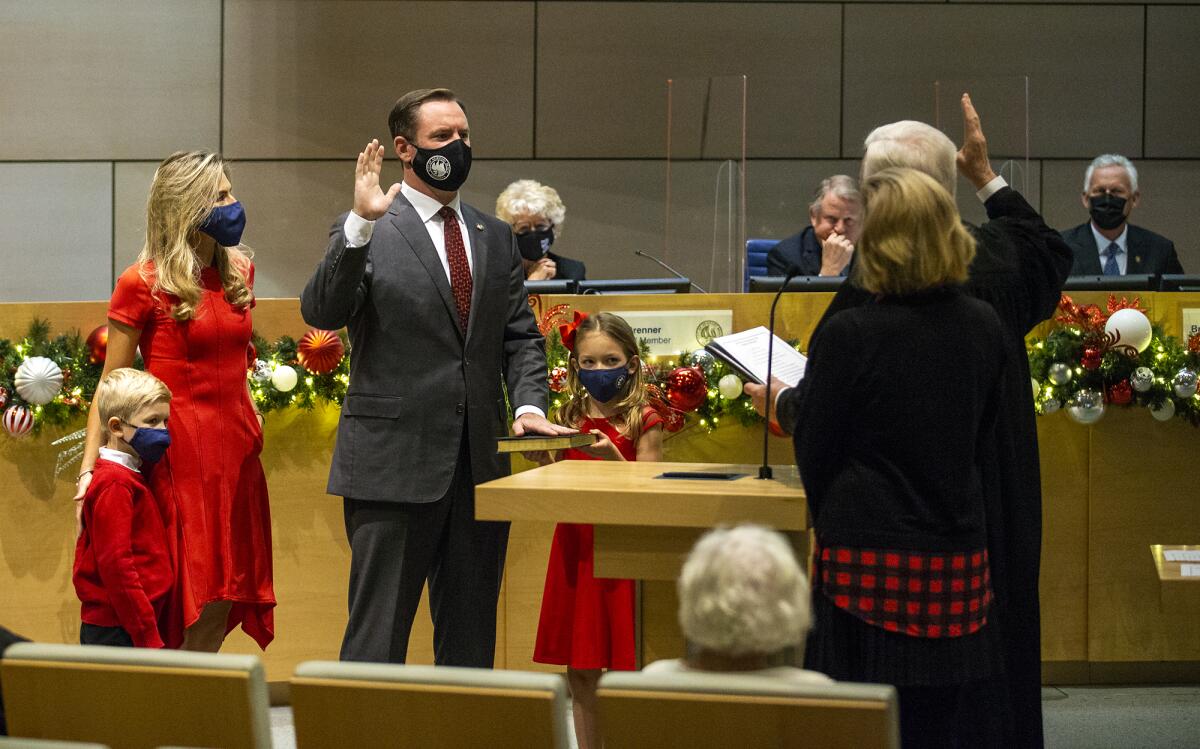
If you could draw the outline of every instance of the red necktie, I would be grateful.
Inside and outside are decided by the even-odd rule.
[[[445,248],[449,266],[452,291],[455,299],[462,332],[466,332],[469,318],[473,285],[463,240],[461,235],[456,213],[451,207],[443,207],[438,213],[443,222]]]

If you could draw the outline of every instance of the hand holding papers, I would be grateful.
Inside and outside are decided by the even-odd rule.
[[[766,327],[760,326],[748,330],[715,339],[704,348],[727,364],[746,380],[762,384],[766,382],[768,363],[768,343],[772,336]],[[807,358],[777,336],[774,336],[772,376],[794,387],[804,376]]]

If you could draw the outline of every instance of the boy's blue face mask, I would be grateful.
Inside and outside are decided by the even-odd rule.
[[[220,245],[224,247],[235,247],[239,245],[245,227],[246,219],[245,212],[239,200],[231,204],[214,207],[207,218],[198,226],[199,230],[210,236]]]
[[[171,442],[168,430],[164,428],[136,427],[133,437],[127,441],[147,467],[154,465],[160,460]]]
[[[578,375],[580,382],[594,399],[600,402],[605,403],[616,397],[622,390],[631,375],[625,366],[608,369],[579,369]]]

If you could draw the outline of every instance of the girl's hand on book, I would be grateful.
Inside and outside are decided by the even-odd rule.
[[[625,460],[613,442],[600,430],[594,429],[588,432],[597,436],[597,441],[591,445],[578,448],[591,455],[607,460]]]

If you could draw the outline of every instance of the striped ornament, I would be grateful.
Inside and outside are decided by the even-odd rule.
[[[14,405],[6,410],[3,415],[3,425],[6,432],[14,438],[21,438],[27,436],[33,428],[34,418],[29,409],[23,406]]]

